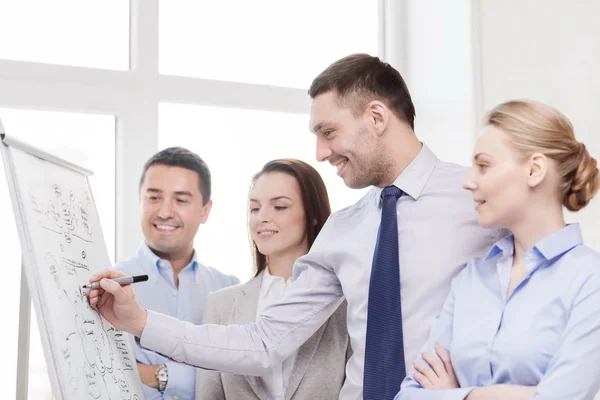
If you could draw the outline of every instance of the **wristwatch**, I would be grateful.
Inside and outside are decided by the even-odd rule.
[[[159,391],[163,392],[166,388],[168,380],[168,370],[167,365],[163,363],[158,368],[155,373],[155,376],[158,381],[159,385]]]

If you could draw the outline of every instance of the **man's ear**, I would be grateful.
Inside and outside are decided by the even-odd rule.
[[[527,171],[528,175],[527,182],[530,188],[533,188],[537,186],[543,181],[547,174],[549,165],[549,160],[544,154],[536,153],[531,155],[528,162]]]
[[[209,216],[212,206],[212,199],[211,199],[202,207],[203,213],[200,223],[202,224],[206,223],[207,220]]]
[[[387,127],[389,120],[390,114],[389,116],[390,111],[385,104],[378,100],[374,100],[369,103],[366,110],[368,120],[371,125],[374,129],[375,133],[379,136],[384,132]]]

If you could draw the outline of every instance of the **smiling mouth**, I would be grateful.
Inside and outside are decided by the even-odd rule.
[[[345,166],[347,165],[348,161],[348,159],[343,159],[343,160],[336,162],[338,163],[332,164],[337,170],[337,175],[340,176],[341,176]]]
[[[278,233],[278,231],[274,230],[260,230],[262,231],[258,231],[258,235],[260,238],[264,238],[273,236],[273,235]]]
[[[161,224],[153,224],[154,227],[160,231],[169,232],[175,231],[178,227],[176,226]]]

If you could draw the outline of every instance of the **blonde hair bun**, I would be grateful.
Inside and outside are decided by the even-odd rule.
[[[580,161],[574,173],[572,181],[563,201],[563,205],[570,211],[578,211],[586,206],[591,200],[600,187],[600,178],[596,160],[592,157],[583,143],[579,143],[580,147],[578,156]]]

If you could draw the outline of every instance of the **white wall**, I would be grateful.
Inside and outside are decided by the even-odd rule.
[[[428,144],[440,159],[459,163],[465,165],[470,165],[476,122],[473,93],[473,74],[471,26],[471,0],[455,0],[448,2],[442,2],[438,0],[411,0],[407,2],[408,32],[406,46],[407,61],[406,66],[407,83],[411,91],[416,109],[415,133]]]
[[[600,28],[600,1],[592,0],[569,1],[557,0],[481,0],[474,0],[475,11],[479,17],[481,66],[481,96],[484,110],[488,110],[497,104],[512,98],[532,98],[552,105],[568,116],[574,125],[578,139],[584,142],[592,155],[600,160],[600,138],[598,132],[600,125]],[[600,250],[600,229],[597,222],[600,216],[600,194],[587,208],[576,214],[569,215],[567,219],[580,222],[586,243]]]
[[[387,39],[385,51],[386,59],[400,71],[407,84],[416,108],[415,131],[420,140],[424,141],[440,159],[469,166],[477,124],[477,106],[474,87],[474,74],[471,0],[455,0],[448,2],[437,0],[389,0],[385,3]]]

